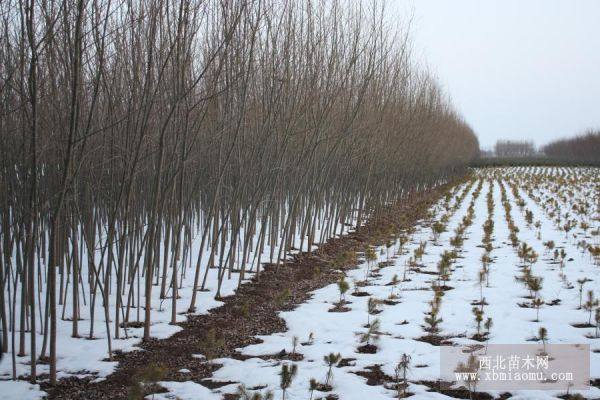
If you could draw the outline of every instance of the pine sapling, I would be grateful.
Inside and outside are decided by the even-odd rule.
[[[389,299],[394,299],[399,297],[394,293],[395,289],[399,282],[400,282],[398,277],[395,273],[390,282],[391,286],[391,292],[389,296]]]
[[[239,385],[236,393],[239,399],[240,400],[274,400],[274,395],[273,391],[266,391],[263,395],[259,392],[249,393],[244,385]]]
[[[155,384],[160,381],[166,376],[167,370],[163,366],[156,364],[150,364],[134,375],[132,385],[129,391],[129,398],[137,400],[141,400],[144,399],[144,387]],[[152,399],[154,399],[154,394],[152,394]]]
[[[346,280],[344,276],[342,276],[338,282],[338,287],[340,294],[340,298],[339,303],[340,305],[345,303],[345,294],[348,290],[349,289],[349,285]]]
[[[365,281],[368,281],[368,279],[371,269],[371,263],[377,259],[377,257],[376,253],[373,248],[369,247],[365,250],[365,257],[367,261],[367,267]]]
[[[333,376],[333,366],[338,363],[341,359],[341,357],[340,353],[331,353],[328,355],[324,356],[324,361],[327,365],[328,367],[328,371],[326,375],[325,386],[329,386],[330,382],[332,382]]]
[[[419,260],[420,261],[425,253],[427,242],[423,241],[421,241],[419,245],[414,251],[414,255],[415,261]]]
[[[370,324],[370,316],[373,315],[377,314],[379,310],[378,311],[377,305],[378,307],[378,302],[375,298],[371,297],[369,297],[367,305],[367,309],[368,319],[367,326],[371,325]]]
[[[479,307],[473,307],[472,310],[473,315],[474,315],[477,328],[477,336],[479,337],[481,333],[481,324],[483,321],[483,310]]]
[[[296,351],[299,340],[298,336],[295,336],[295,334],[292,338],[292,350],[291,354],[292,356],[296,355]]]
[[[437,221],[433,223],[431,227],[433,235],[433,240],[436,244],[441,234],[446,231],[446,226],[441,222]]]
[[[543,279],[541,277],[529,276],[529,277],[526,281],[526,283],[530,292],[531,297],[534,299],[538,297],[539,293],[542,289],[542,283]]]
[[[541,307],[544,303],[544,301],[541,297],[537,297],[533,299],[532,304],[535,309],[536,309],[536,319],[533,321],[535,322],[539,322],[539,312]]]
[[[467,362],[460,362],[456,368],[455,372],[462,373],[466,373],[468,378],[464,381],[469,392],[469,398],[473,400],[473,395],[476,390],[478,379],[476,376],[478,372],[479,368],[479,363],[474,354],[470,354],[468,358]]]
[[[492,252],[494,248],[492,243],[490,242],[486,242],[484,246],[484,250],[488,253]]]
[[[489,340],[490,333],[491,329],[493,326],[493,321],[491,317],[488,317],[484,324],[485,333],[486,341]]]
[[[401,235],[398,239],[398,244],[399,244],[397,252],[398,255],[401,255],[403,251],[403,248],[406,243],[408,243],[409,238],[405,235]]]
[[[543,353],[546,354],[546,342],[548,339],[548,333],[546,328],[544,327],[540,327],[538,333],[538,339],[542,342],[543,346]]]
[[[486,279],[486,275],[485,270],[483,270],[483,269],[479,271],[478,276],[478,282],[480,290],[480,303],[478,304],[482,305],[484,304],[483,289],[484,284]]]
[[[360,289],[360,283],[355,278],[353,281],[353,292],[351,293],[355,294],[359,293]]]
[[[540,220],[536,221],[534,225],[536,228],[538,234],[538,238],[540,237],[539,234],[541,233],[541,229],[542,225]]]
[[[563,247],[559,252],[560,262],[560,267],[561,269],[564,268],[566,260],[567,254]]]
[[[377,318],[372,321],[372,322],[368,327],[367,331],[361,335],[361,342],[368,346],[369,345],[370,345],[372,341],[377,341],[379,338],[380,320]]]
[[[410,367],[411,357],[404,352],[399,362],[396,366],[395,369],[396,386],[397,394],[399,399],[406,397],[408,384],[407,379],[407,373]]]
[[[215,328],[211,328],[207,333],[202,343],[202,348],[205,356],[207,360],[209,366],[212,366],[212,361],[218,354],[224,345],[224,340],[218,336],[217,332]]]
[[[430,333],[435,334],[439,332],[439,324],[444,321],[440,318],[438,318],[439,311],[441,303],[441,297],[437,295],[437,291],[435,297],[430,303],[430,311],[425,315],[424,321],[426,325],[425,330]]]
[[[591,321],[593,309],[599,305],[599,301],[595,298],[594,293],[592,290],[588,290],[587,295],[588,295],[586,303],[584,303],[583,307],[589,314],[588,325],[591,325]]]
[[[490,270],[490,266],[492,262],[492,259],[490,255],[492,249],[487,250],[489,249],[486,248],[486,252],[482,255],[481,260],[482,264],[482,268],[484,271],[486,275],[486,287],[489,287]]]
[[[280,376],[280,387],[283,391],[282,396],[282,400],[285,400],[287,391],[291,385],[294,378],[295,378],[298,369],[296,364],[282,364],[281,370],[279,374]]]
[[[312,400],[314,395],[314,391],[317,390],[318,386],[318,383],[315,378],[311,378],[309,381],[309,385],[310,399],[308,400]]]
[[[579,297],[579,309],[583,308],[582,307],[582,296],[585,283],[592,281],[586,277],[577,280],[578,285]]]
[[[438,270],[438,285],[442,284],[445,286],[447,281],[450,279],[449,272],[451,262],[448,256],[444,257],[443,255],[440,261],[439,261],[437,266]],[[445,252],[444,255],[446,254]]]

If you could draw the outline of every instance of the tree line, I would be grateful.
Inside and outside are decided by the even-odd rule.
[[[558,160],[600,164],[600,130],[588,130],[586,133],[572,138],[554,141],[543,147],[543,152],[549,157]]]
[[[494,149],[494,155],[497,157],[530,157],[535,155],[537,151],[532,141],[520,141],[504,140],[500,140],[495,143]]]
[[[105,334],[109,358],[112,354],[111,340],[121,338],[134,323],[144,324],[144,340],[151,338],[152,297],[158,290],[161,299],[171,304],[171,321],[175,324],[177,312],[197,309],[196,293],[205,289],[209,267],[218,271],[217,299],[224,279],[246,279],[249,273],[258,275],[265,258],[277,267],[292,249],[306,250],[342,231],[349,223],[361,225],[379,206],[397,201],[409,192],[437,184],[461,172],[478,150],[477,138],[448,101],[433,77],[413,62],[408,32],[391,28],[383,3],[354,1],[222,0],[5,0],[0,3],[0,280],[0,314],[3,352],[11,353],[15,378],[17,357],[30,357],[30,381],[36,382],[37,361],[49,362],[50,381],[56,383],[57,325],[70,323],[72,337],[94,337],[101,328]],[[178,310],[176,301],[185,273],[193,277],[193,294],[187,309]],[[89,330],[82,332],[78,324],[82,315],[90,319]],[[104,320],[103,327],[94,326],[95,319]]]

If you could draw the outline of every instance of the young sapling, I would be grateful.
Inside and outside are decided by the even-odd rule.
[[[294,335],[292,338],[292,350],[291,355],[294,356],[296,355],[296,351],[299,341],[299,337]]]
[[[483,321],[483,312],[482,308],[478,307],[473,307],[472,310],[473,316],[474,314],[477,329],[477,333],[476,336],[479,337],[481,336],[481,324]]]
[[[273,391],[267,391],[263,394],[259,393],[260,392],[249,393],[244,385],[239,385],[236,393],[239,399],[240,400],[274,400],[274,395]]]
[[[599,300],[595,298],[594,293],[592,290],[588,290],[587,295],[587,300],[583,305],[583,309],[587,311],[589,313],[588,324],[589,325],[591,325],[592,311],[593,313],[594,308],[598,306],[599,304]]]
[[[215,328],[211,328],[207,333],[202,343],[202,349],[208,363],[209,367],[212,367],[212,361],[218,354],[224,345],[224,340],[218,336],[217,332]]]
[[[282,400],[285,400],[287,391],[291,385],[293,380],[297,374],[298,369],[296,364],[282,364],[281,370],[279,374],[280,376],[280,387],[282,390]]]
[[[360,336],[360,342],[365,344],[359,348],[359,351],[369,353],[374,353],[377,349],[371,343],[379,339],[380,331],[379,333],[380,325],[380,320],[376,317],[368,327],[367,331]]]
[[[365,281],[368,281],[369,275],[371,271],[371,263],[377,259],[377,257],[376,253],[374,249],[370,247],[368,247],[365,251],[365,257],[367,261],[367,267],[366,272]]]
[[[407,379],[407,375],[410,365],[411,357],[405,353],[403,353],[399,362],[395,367],[395,371],[396,385],[397,395],[399,399],[406,397],[408,384]]]
[[[583,291],[585,283],[592,281],[586,277],[582,278],[577,280],[578,285],[579,299],[579,307],[577,308],[581,309],[582,307],[582,303]]]
[[[391,281],[390,280],[391,290],[389,297],[389,299],[395,299],[399,297],[399,296],[394,293],[396,287],[400,281],[397,275],[398,274],[394,274]]]
[[[349,285],[346,280],[344,276],[342,276],[338,282],[338,287],[340,294],[339,304],[341,305],[345,303],[345,294],[348,290],[349,289]]]
[[[367,304],[367,308],[368,320],[366,327],[370,326],[370,317],[371,315],[375,315],[379,313],[378,304],[378,300],[372,297],[369,297]]]
[[[544,303],[544,301],[541,297],[537,297],[532,300],[532,304],[533,306],[536,310],[536,320],[535,318],[534,322],[539,322],[539,312],[541,307]]]
[[[338,363],[341,359],[341,357],[340,353],[331,353],[325,356],[324,357],[324,361],[327,365],[328,367],[328,371],[326,375],[325,386],[329,386],[332,381],[333,377],[333,366]]]
[[[314,395],[314,391],[318,389],[319,385],[315,378],[311,378],[309,381],[309,388],[310,396],[309,400],[312,400]]]
[[[546,354],[546,342],[548,339],[548,333],[546,328],[544,327],[540,327],[538,333],[538,339],[542,342],[543,346],[543,354]]]

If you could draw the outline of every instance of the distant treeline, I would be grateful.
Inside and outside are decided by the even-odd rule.
[[[500,140],[495,144],[494,149],[494,153],[496,157],[528,157],[532,156],[536,154],[536,149],[532,141],[522,141]]]
[[[580,163],[587,163],[600,164],[600,130],[592,131],[591,130],[584,134],[573,138],[554,141],[543,147],[542,149],[546,156],[552,159]]]
[[[579,161],[553,158],[541,155],[543,156],[523,157],[500,157],[478,158],[473,160],[470,164],[470,166],[475,168],[482,167],[495,167],[518,166],[596,166],[600,166],[600,161]]]
[[[550,143],[537,150],[531,141],[498,141],[492,152],[480,151],[479,156],[469,164],[473,167],[496,166],[521,166],[525,165],[544,166],[600,166],[600,131],[589,131],[585,134],[568,139],[562,139]]]

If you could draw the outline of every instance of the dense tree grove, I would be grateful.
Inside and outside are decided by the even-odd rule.
[[[543,147],[543,152],[549,157],[561,160],[588,163],[600,163],[600,131],[596,131],[590,130],[584,134],[570,139],[565,139],[554,141]]]
[[[495,156],[500,157],[527,157],[535,155],[536,151],[535,147],[533,142],[529,141],[522,141],[500,140],[502,141],[497,141],[494,147],[494,152]]]
[[[152,294],[159,290],[174,323],[178,312],[176,300],[182,274],[194,275],[194,294],[188,310],[199,308],[195,294],[205,287],[208,268],[218,267],[218,298],[223,279],[242,279],[250,272],[258,274],[265,257],[277,266],[291,249],[312,249],[312,245],[341,232],[348,223],[361,224],[378,206],[396,201],[411,191],[439,183],[460,172],[478,150],[477,137],[453,110],[433,78],[413,63],[407,32],[392,30],[384,17],[384,6],[375,2],[268,0],[138,0],[5,0],[0,3],[0,259],[0,307],[4,352],[30,357],[31,381],[36,381],[36,361],[49,360],[51,381],[56,382],[57,324],[72,324],[72,337],[93,337],[97,330],[106,332],[109,358],[112,339],[123,337],[130,322],[144,323],[144,339],[151,338]],[[92,320],[100,315],[106,324],[82,332],[78,324],[84,307]]]

